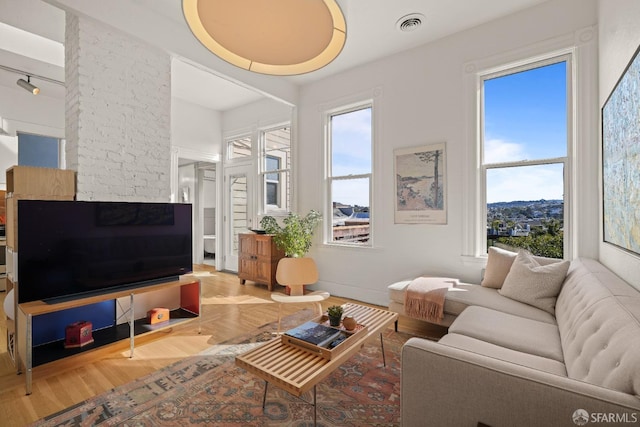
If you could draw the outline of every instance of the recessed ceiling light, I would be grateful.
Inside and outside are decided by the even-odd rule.
[[[409,32],[413,31],[417,29],[421,26],[423,21],[426,17],[422,14],[418,13],[411,13],[413,14],[406,15],[402,17],[396,22],[396,26],[400,31],[405,32]]]

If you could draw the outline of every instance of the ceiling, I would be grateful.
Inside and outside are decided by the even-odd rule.
[[[283,79],[295,86],[304,85],[331,75],[447,36],[549,0],[337,0],[347,20],[347,41],[341,54],[329,65],[319,70],[302,75],[285,77],[268,77],[272,79]],[[24,71],[56,81],[64,82],[64,12],[51,4],[74,8],[72,4],[79,4],[88,15],[93,8],[98,18],[103,11],[105,0],[0,0],[0,65]],[[262,98],[266,93],[255,90],[251,83],[242,81],[242,74],[232,76],[228,67],[222,71],[213,69],[174,52],[170,52],[174,57],[172,65],[172,96],[219,111],[225,111]],[[180,0],[110,0],[111,14],[145,23],[132,29],[132,35],[144,39],[144,31],[161,28],[169,23],[174,29],[189,31],[183,16]],[[40,80],[34,76],[31,81],[41,88],[41,96],[64,98],[64,86],[53,82]],[[413,12],[424,15],[421,26],[410,32],[402,32],[397,27],[397,20]],[[15,81],[23,76],[0,68],[0,85],[19,89]],[[32,96],[25,90],[20,96]]]

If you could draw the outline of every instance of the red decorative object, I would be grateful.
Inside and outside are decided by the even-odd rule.
[[[147,319],[150,324],[155,324],[165,322],[169,320],[170,318],[169,310],[166,308],[153,308],[147,312]]]
[[[65,330],[65,341],[64,348],[77,348],[94,342],[92,335],[92,323],[88,321],[78,321],[67,326]]]

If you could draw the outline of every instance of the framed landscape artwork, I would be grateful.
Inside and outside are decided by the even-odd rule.
[[[639,47],[602,108],[602,146],[603,176],[603,235],[604,241],[640,255],[640,83],[640,64]]]
[[[394,164],[396,184],[395,217],[395,223],[406,224],[447,224],[446,178],[446,154],[445,143],[408,148],[396,149],[394,153]]]

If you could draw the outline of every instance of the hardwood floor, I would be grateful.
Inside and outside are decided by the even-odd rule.
[[[194,268],[196,272],[207,274],[199,276],[202,283],[202,315],[200,319],[185,323],[168,330],[136,338],[136,346],[133,359],[129,357],[129,345],[127,340],[99,349],[37,367],[33,371],[33,392],[30,396],[25,395],[24,375],[16,375],[14,366],[6,350],[6,329],[4,313],[0,313],[0,406],[2,415],[0,426],[22,426],[96,395],[150,373],[179,360],[202,351],[215,344],[254,330],[263,324],[276,321],[278,307],[272,301],[266,287],[249,282],[241,286],[236,275],[217,271],[205,264]],[[401,317],[400,330],[422,336],[441,336],[445,330],[436,326]],[[307,304],[283,304],[283,316],[311,307]],[[323,308],[336,304],[342,304],[351,300],[332,296],[323,303]]]

